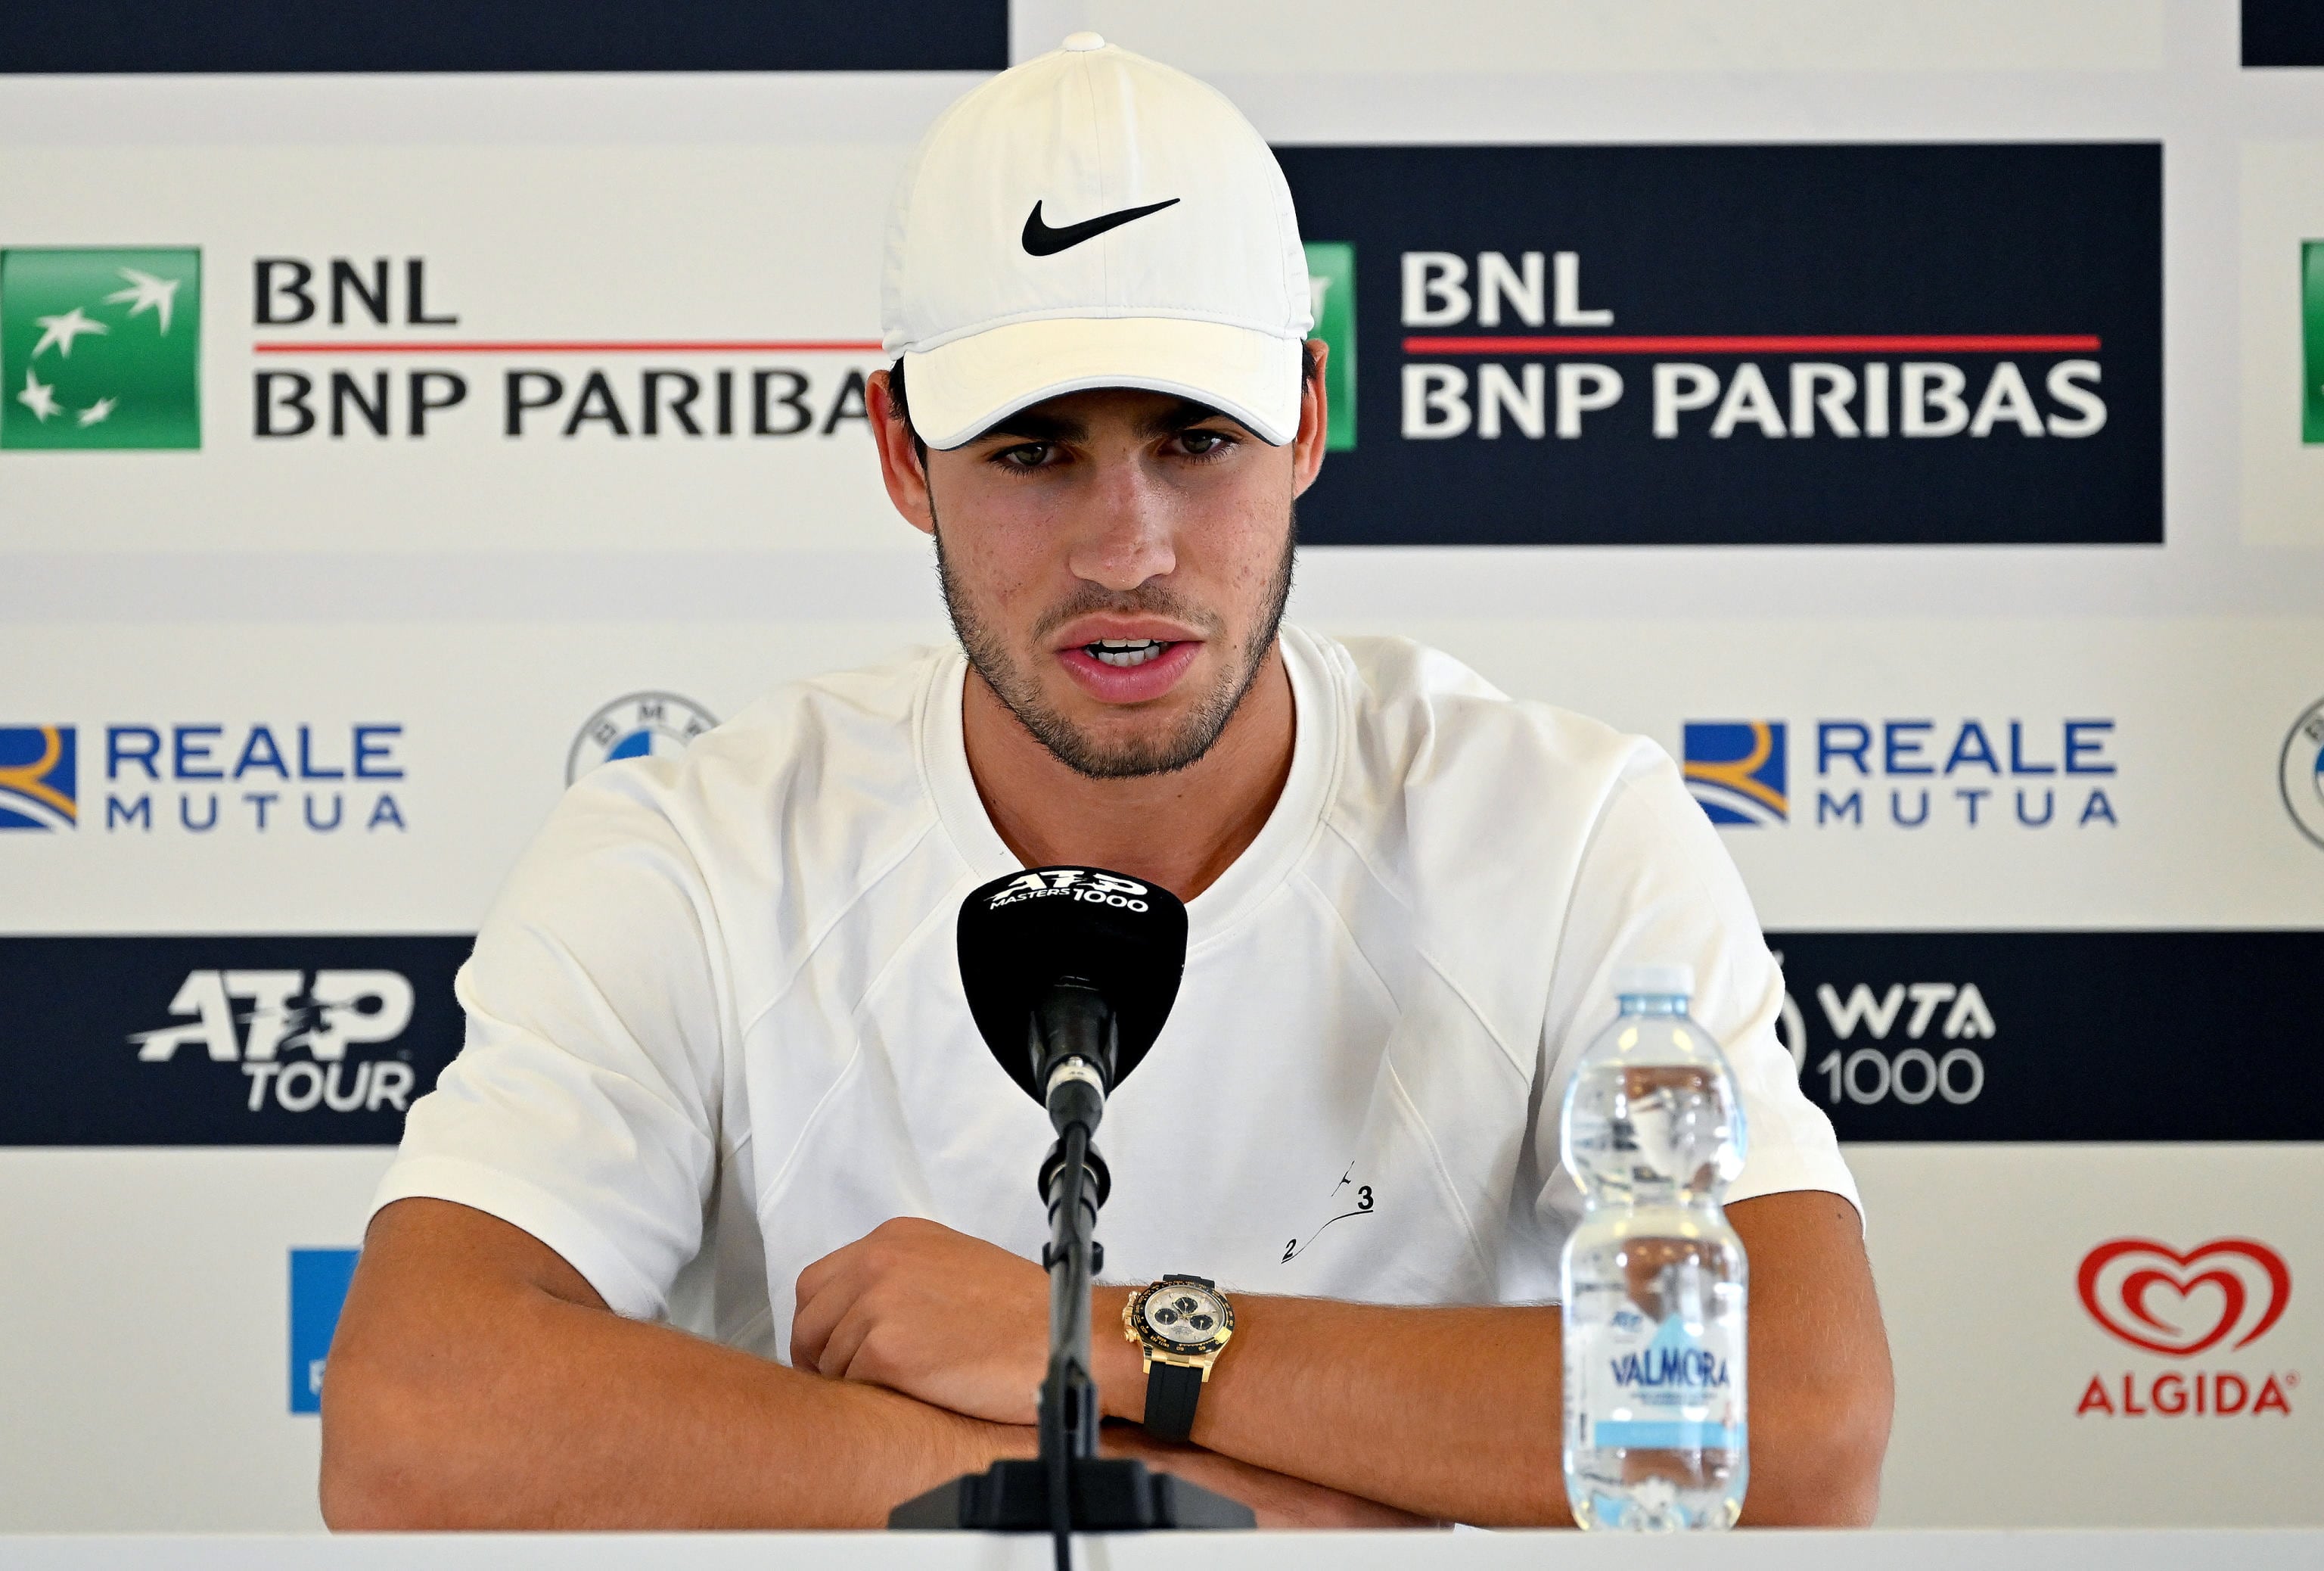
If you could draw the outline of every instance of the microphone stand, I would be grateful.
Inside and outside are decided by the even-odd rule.
[[[1090,1302],[1093,1276],[1102,1268],[1102,1248],[1093,1237],[1098,1211],[1110,1190],[1110,1175],[1090,1140],[1102,1110],[1102,1083],[1083,1059],[1069,1057],[1051,1077],[1053,1087],[1076,1066],[1097,1094],[1088,1116],[1061,1115],[1061,1133],[1042,1165],[1039,1187],[1048,1209],[1052,1237],[1043,1254],[1051,1283],[1049,1360],[1039,1396],[1037,1460],[1001,1460],[984,1474],[962,1476],[894,1508],[890,1528],[1048,1532],[1055,1538],[1057,1571],[1071,1571],[1071,1533],[1176,1529],[1251,1528],[1256,1522],[1249,1507],[1167,1474],[1151,1472],[1138,1459],[1098,1457],[1099,1411],[1091,1363]]]

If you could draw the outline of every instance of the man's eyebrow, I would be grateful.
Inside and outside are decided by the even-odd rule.
[[[1241,422],[1224,411],[1189,398],[1181,397],[1158,410],[1140,422],[1139,434],[1144,437],[1172,435],[1187,430],[1211,419],[1225,419],[1240,430],[1249,430]]]
[[[1036,409],[1027,409],[1006,416],[979,434],[975,440],[981,441],[1004,437],[1029,442],[1074,442],[1087,439],[1087,427],[1078,420],[1042,412]]]
[[[1001,438],[1023,442],[1074,443],[1087,439],[1090,429],[1081,420],[1043,411],[1037,406],[1005,416],[972,439],[981,442]],[[1143,438],[1174,435],[1213,419],[1225,419],[1240,430],[1249,429],[1227,412],[1190,398],[1179,397],[1163,405],[1139,421],[1138,433]]]

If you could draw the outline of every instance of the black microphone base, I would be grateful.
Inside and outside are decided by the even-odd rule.
[[[1153,1473],[1137,1459],[1076,1459],[1070,1464],[1071,1523],[1075,1532],[1254,1529],[1254,1513],[1245,1505],[1166,1474]],[[987,1473],[958,1477],[893,1509],[888,1520],[890,1529],[1050,1532],[1049,1465],[1030,1459],[998,1461]]]

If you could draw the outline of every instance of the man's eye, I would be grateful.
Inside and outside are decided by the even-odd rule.
[[[1050,443],[1028,443],[1004,449],[995,456],[997,460],[1010,467],[1028,469],[1040,467],[1047,458],[1051,451]]]
[[[1223,432],[1204,430],[1196,430],[1181,432],[1180,440],[1191,456],[1206,457],[1232,444],[1234,439]]]

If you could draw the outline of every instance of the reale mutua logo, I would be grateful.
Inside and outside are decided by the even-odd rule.
[[[2292,1277],[2280,1252],[2256,1240],[2236,1237],[2213,1239],[2181,1253],[2152,1238],[2123,1237],[2099,1243],[2084,1256],[2076,1273],[2076,1290],[2085,1310],[2108,1335],[2144,1354],[2176,1360],[2223,1359],[2259,1342],[2280,1320],[2290,1302]],[[2158,1364],[2090,1375],[2075,1410],[2078,1418],[2290,1417],[2298,1371]]]
[[[2075,716],[2049,721],[1972,716],[1950,718],[1868,716],[1818,719],[1802,732],[1812,741],[1812,773],[1799,790],[1801,827],[1818,830],[2111,828],[2120,824],[2114,796],[2120,768],[2111,753],[2117,722],[2104,716]],[[1689,790],[1711,820],[1724,827],[1784,826],[1793,817],[1793,794],[1787,790],[1789,725],[1782,719],[1683,721],[1682,730],[1683,772]]]
[[[1683,727],[1683,771],[1689,790],[1714,823],[1725,826],[1766,826],[1788,820],[1787,767],[1787,727],[1784,721],[1688,721]]]
[[[0,449],[188,449],[199,448],[200,252],[189,248],[13,248],[0,251]]]
[[[402,754],[404,726],[392,722],[333,723],[259,721],[243,725],[198,721],[0,725],[0,830],[68,830],[82,825],[80,776],[87,774],[88,830],[110,835],[401,834],[410,827],[401,797],[408,777]]]
[[[78,821],[77,734],[74,725],[0,725],[0,831],[17,830],[51,831],[72,828]]]

